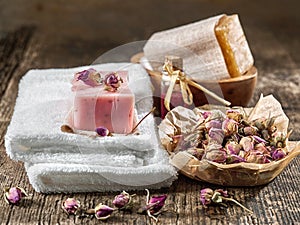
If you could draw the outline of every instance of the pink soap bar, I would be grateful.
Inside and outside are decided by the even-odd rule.
[[[75,93],[73,115],[73,124],[75,129],[93,131],[98,127],[102,126],[107,128],[110,132],[123,134],[128,133],[132,130],[133,126],[134,118],[134,103],[135,105],[134,95],[128,87],[127,82],[127,71],[117,72],[122,78],[124,82],[121,86],[116,92],[110,92],[104,89],[104,86],[99,86],[82,89],[77,89]]]

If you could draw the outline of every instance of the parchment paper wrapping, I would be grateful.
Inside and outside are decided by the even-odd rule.
[[[205,159],[199,160],[185,151],[181,151],[176,144],[172,143],[170,138],[179,134],[186,134],[201,122],[197,113],[200,110],[196,108],[192,110],[181,107],[176,107],[167,114],[165,118],[159,126],[159,134],[163,145],[170,155],[170,163],[174,166],[183,174],[193,179],[226,186],[253,186],[265,184],[273,180],[276,176],[280,174],[283,170],[293,158],[300,154],[300,142],[290,142],[289,140],[286,148],[287,156],[280,160],[264,164],[248,163],[243,162],[231,164],[222,164],[206,160]],[[265,97],[261,97],[257,104],[251,112],[249,118],[252,120],[259,118],[271,116],[277,116],[275,123],[279,131],[287,133],[289,119],[284,113],[279,102],[271,95]],[[218,108],[220,114],[223,108],[222,107]],[[251,109],[245,109],[249,111]]]
[[[154,71],[161,71],[160,65],[163,65],[165,55],[175,55],[183,58],[184,71],[196,81],[205,80],[219,80],[225,78],[230,78],[222,52],[216,37],[214,29],[219,20],[223,15],[219,15],[204,20],[164,31],[158,32],[152,35],[147,42],[143,50],[146,57],[152,66]]]

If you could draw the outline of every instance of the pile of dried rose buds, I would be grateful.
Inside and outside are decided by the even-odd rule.
[[[237,110],[227,110],[226,115],[225,115],[219,111],[211,111],[201,112],[199,115],[203,121],[193,133],[198,137],[195,142],[195,135],[190,135],[187,137],[181,137],[181,147],[200,160],[205,159],[219,163],[228,164],[243,162],[263,164],[282,159],[286,156],[285,146],[289,135],[277,131],[276,126],[274,126],[275,117],[258,119],[253,121],[248,121],[244,113]]]

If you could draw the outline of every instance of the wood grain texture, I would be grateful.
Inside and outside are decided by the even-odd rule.
[[[46,24],[50,12],[63,10],[49,2],[50,8],[38,1],[32,1],[37,11],[31,16],[20,12],[18,16],[26,21],[38,16],[38,12],[44,12],[45,17],[41,17],[37,29],[23,25],[20,29],[15,27],[10,31],[1,33],[0,44],[0,172],[0,189],[11,186],[20,186],[26,189],[30,195],[20,206],[9,206],[0,197],[0,224],[62,224],[102,224],[97,219],[69,217],[62,211],[61,204],[68,197],[74,196],[80,200],[84,208],[93,208],[99,203],[111,205],[114,197],[117,193],[109,193],[55,194],[47,195],[34,192],[27,178],[23,163],[13,161],[6,155],[3,138],[12,115],[18,88],[18,82],[27,70],[31,68],[66,67],[77,66],[81,64],[89,64],[98,54],[126,41],[147,38],[152,31],[165,28],[169,26],[185,22],[199,16],[199,12],[208,13],[216,12],[213,7],[209,8],[210,2],[203,3],[202,9],[198,2],[192,0],[185,3],[179,2],[175,11],[180,12],[190,9],[185,18],[173,20],[164,20],[160,23],[159,13],[166,12],[166,5],[154,12],[154,23],[147,27],[134,29],[149,21],[142,17],[140,21],[125,17],[131,24],[124,28],[118,24],[117,28],[125,32],[125,28],[131,30],[116,39],[112,38],[118,33],[114,29],[107,28],[107,34],[100,37],[101,41],[91,33],[87,32],[86,37],[74,36],[79,34],[75,25],[68,30],[63,30],[64,36],[50,38],[51,28],[48,33],[43,33],[42,24]],[[243,224],[251,225],[262,224],[300,224],[300,158],[298,157],[273,181],[267,185],[250,188],[226,188],[232,196],[247,207],[254,211],[254,215],[249,215],[235,205],[229,204],[227,208],[211,207],[204,209],[201,204],[199,192],[203,187],[220,188],[217,186],[202,182],[198,182],[182,176],[169,188],[158,190],[151,190],[151,194],[167,193],[168,197],[165,208],[169,211],[163,213],[159,218],[161,224],[190,225]],[[300,87],[300,54],[294,49],[300,46],[299,32],[290,25],[283,27],[279,20],[270,20],[271,16],[280,9],[281,3],[279,8],[270,9],[271,15],[263,15],[260,8],[257,10],[259,18],[246,18],[246,31],[259,73],[257,86],[250,105],[254,105],[262,92],[265,96],[271,93],[279,100],[290,119],[290,127],[294,129],[291,140],[300,140],[300,117],[299,113],[300,103],[299,93]],[[103,224],[126,225],[137,225],[156,224],[145,215],[139,215],[134,212],[121,212],[116,214]],[[138,206],[145,203],[145,191],[139,191],[134,199]],[[105,9],[112,10],[112,3],[95,3],[99,9]],[[64,9],[68,15],[79,10],[73,5]],[[125,9],[136,9],[133,3],[126,3]],[[114,19],[107,19],[109,25],[101,25],[103,29],[113,24]],[[146,1],[141,1],[141,6],[155,7],[149,5]],[[252,10],[257,8],[249,3],[245,3]],[[285,19],[286,24],[296,16]],[[89,27],[97,27],[94,21]],[[240,10],[242,14],[247,15],[247,11]],[[226,9],[225,5],[221,4],[220,9]],[[82,30],[84,23],[78,23]],[[264,20],[265,24],[259,24],[260,20]],[[7,24],[13,26],[13,20]],[[299,25],[299,21],[295,21],[295,26]],[[279,35],[276,28],[282,31]],[[289,9],[292,13],[297,9]],[[92,3],[88,8],[94,8]],[[65,28],[60,23],[59,28]],[[289,10],[284,6],[283,11]]]

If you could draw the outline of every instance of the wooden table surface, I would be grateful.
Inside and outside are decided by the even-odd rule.
[[[58,0],[50,1],[26,1],[19,0],[7,1],[1,0],[0,5],[0,148],[0,188],[18,186],[25,188],[30,195],[19,207],[6,204],[2,197],[0,201],[0,224],[102,224],[95,219],[67,217],[62,211],[60,205],[70,194],[41,194],[34,191],[28,180],[23,163],[11,160],[6,154],[4,144],[4,137],[12,116],[20,78],[31,68],[71,67],[90,64],[99,56],[110,49],[129,42],[147,39],[154,32],[201,19],[224,12],[239,14],[255,59],[255,64],[259,72],[258,83],[250,107],[256,102],[260,94],[273,94],[281,103],[290,120],[290,126],[294,131],[290,139],[300,140],[300,52],[300,25],[299,2],[295,0],[281,1],[275,0],[257,1],[186,0],[148,1],[144,0],[138,1],[102,0],[82,1],[78,0],[67,2]],[[160,216],[160,224],[300,224],[300,158],[298,157],[272,182],[265,186],[237,188],[225,187],[236,199],[255,212],[250,216],[235,205],[229,205],[227,209],[215,207],[204,211],[199,198],[199,191],[205,187],[217,188],[217,186],[180,176],[171,187],[159,190],[151,190],[152,194],[168,193],[167,207],[169,211]],[[109,219],[105,224],[155,224],[147,216],[124,212]],[[87,193],[74,195],[86,207],[93,207],[100,202],[109,204],[111,200],[117,193]],[[135,199],[141,203],[145,201],[145,193],[139,190]]]

